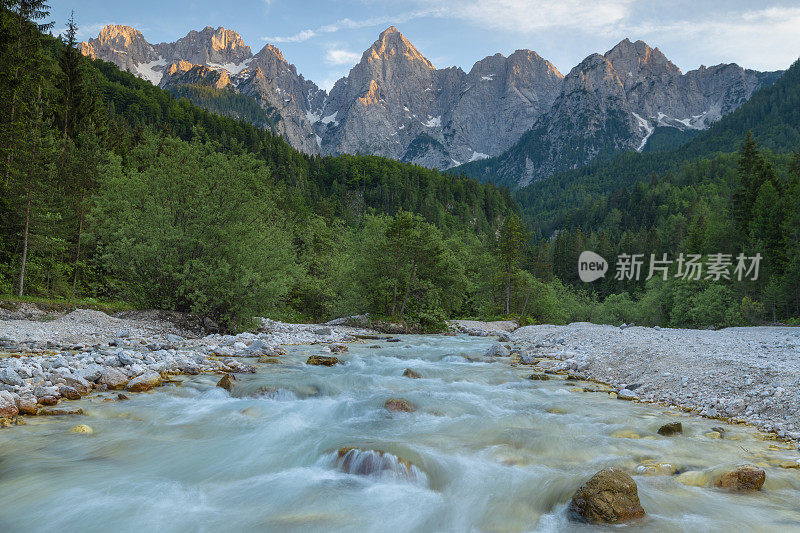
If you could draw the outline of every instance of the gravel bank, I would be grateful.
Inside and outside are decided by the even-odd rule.
[[[800,328],[780,327],[729,328],[717,331],[605,326],[586,323],[576,323],[566,326],[525,326],[511,334],[511,340],[520,346],[523,362],[534,363],[543,370],[572,371],[628,391],[624,395],[644,400],[697,409],[704,416],[729,418],[747,422],[786,438],[800,441]]]
[[[449,322],[450,326],[457,331],[473,336],[485,336],[498,335],[512,332],[518,328],[519,324],[515,321],[497,321],[489,322],[469,320],[454,320]]]
[[[275,358],[285,354],[280,345],[321,343],[328,344],[355,341],[355,334],[374,333],[352,327],[286,324],[264,319],[257,333],[245,333],[235,336],[214,334],[199,338],[187,338],[188,333],[165,321],[115,318],[94,310],[77,310],[58,319],[47,321],[15,320],[0,320],[0,426],[5,427],[15,422],[20,423],[18,415],[53,414],[74,414],[68,409],[47,409],[63,400],[77,399],[94,391],[121,389],[132,392],[141,392],[160,385],[171,376],[179,374],[255,372],[252,362],[262,357]]]

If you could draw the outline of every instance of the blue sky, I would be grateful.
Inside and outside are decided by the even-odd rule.
[[[772,70],[785,68],[800,56],[800,1],[682,0],[601,0],[597,1],[565,0],[192,0],[185,2],[142,0],[131,2],[89,0],[53,0],[51,14],[59,30],[74,8],[82,39],[96,35],[106,23],[126,24],[140,29],[149,42],[173,41],[194,29],[222,26],[239,32],[255,52],[268,42],[278,46],[303,75],[326,89],[348,72],[384,28],[395,24],[436,67],[459,66],[468,71],[475,61],[498,52],[507,55],[520,48],[532,49],[553,63],[564,74],[590,53],[604,52],[624,38],[641,39],[658,48],[684,71],[724,62],[735,62],[749,68]]]

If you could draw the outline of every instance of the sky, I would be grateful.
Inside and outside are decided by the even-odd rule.
[[[534,50],[565,74],[590,53],[603,53],[625,38],[640,39],[657,48],[685,72],[706,65],[734,62],[748,68],[763,70],[785,69],[800,56],[800,0],[751,1],[735,0],[266,0],[192,0],[177,2],[162,0],[113,1],[105,0],[51,0],[51,17],[56,23],[54,33],[60,32],[73,9],[82,40],[96,36],[105,24],[125,24],[139,29],[150,43],[170,42],[186,35],[190,30],[221,26],[239,32],[255,54],[267,43],[277,46],[304,77],[327,89],[350,70],[386,27],[394,25],[438,68],[457,66],[468,71],[476,61],[499,52],[507,56],[518,49]]]

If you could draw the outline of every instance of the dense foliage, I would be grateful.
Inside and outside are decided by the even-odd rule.
[[[216,114],[237,119],[254,125],[260,128],[269,128],[273,130],[278,117],[274,110],[262,108],[254,99],[231,90],[199,85],[182,84],[167,87],[168,92],[178,99],[184,98],[197,106]]]
[[[90,61],[76,51],[74,23],[60,40],[46,35],[47,5],[41,0],[21,0],[2,4],[0,51],[0,119],[3,125],[0,195],[0,293],[50,297],[123,299],[137,305],[196,312],[236,329],[255,314],[318,320],[348,313],[370,312],[431,327],[454,314],[481,314],[499,309],[499,288],[495,288],[495,230],[513,208],[507,190],[412,165],[369,156],[310,157],[291,148],[262,122],[265,116],[235,99],[195,88],[177,91],[188,98],[178,98],[103,61]],[[190,103],[189,99],[216,111],[242,116],[242,121],[216,114]]]

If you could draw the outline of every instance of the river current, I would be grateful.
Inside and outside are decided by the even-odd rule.
[[[777,467],[778,462],[797,458],[797,452],[759,438],[755,429],[709,420],[656,406],[614,400],[605,392],[584,392],[597,386],[580,382],[527,380],[531,367],[514,366],[508,358],[490,361],[481,358],[493,341],[462,336],[404,336],[399,343],[372,341],[351,344],[348,352],[338,355],[346,364],[329,367],[304,366],[307,356],[321,353],[321,346],[292,346],[282,365],[259,365],[257,374],[241,376],[233,395],[215,386],[219,376],[181,376],[182,384],[168,385],[121,402],[110,392],[73,402],[87,413],[81,417],[30,417],[27,425],[0,430],[0,531],[350,531],[355,532],[456,531],[594,531],[602,528],[568,522],[564,511],[573,492],[595,472],[609,466],[625,468],[634,476],[647,518],[625,531],[800,531],[800,470]],[[707,485],[716,473],[745,462],[759,464],[768,472],[763,491],[750,494],[731,494]],[[416,412],[388,412],[383,405],[390,398],[404,398],[417,406]],[[657,436],[659,426],[675,420],[683,423],[684,436]],[[78,423],[93,428],[91,435],[69,432]],[[402,377],[406,367],[420,373],[421,379]],[[722,439],[710,428],[721,426],[726,430]]]

